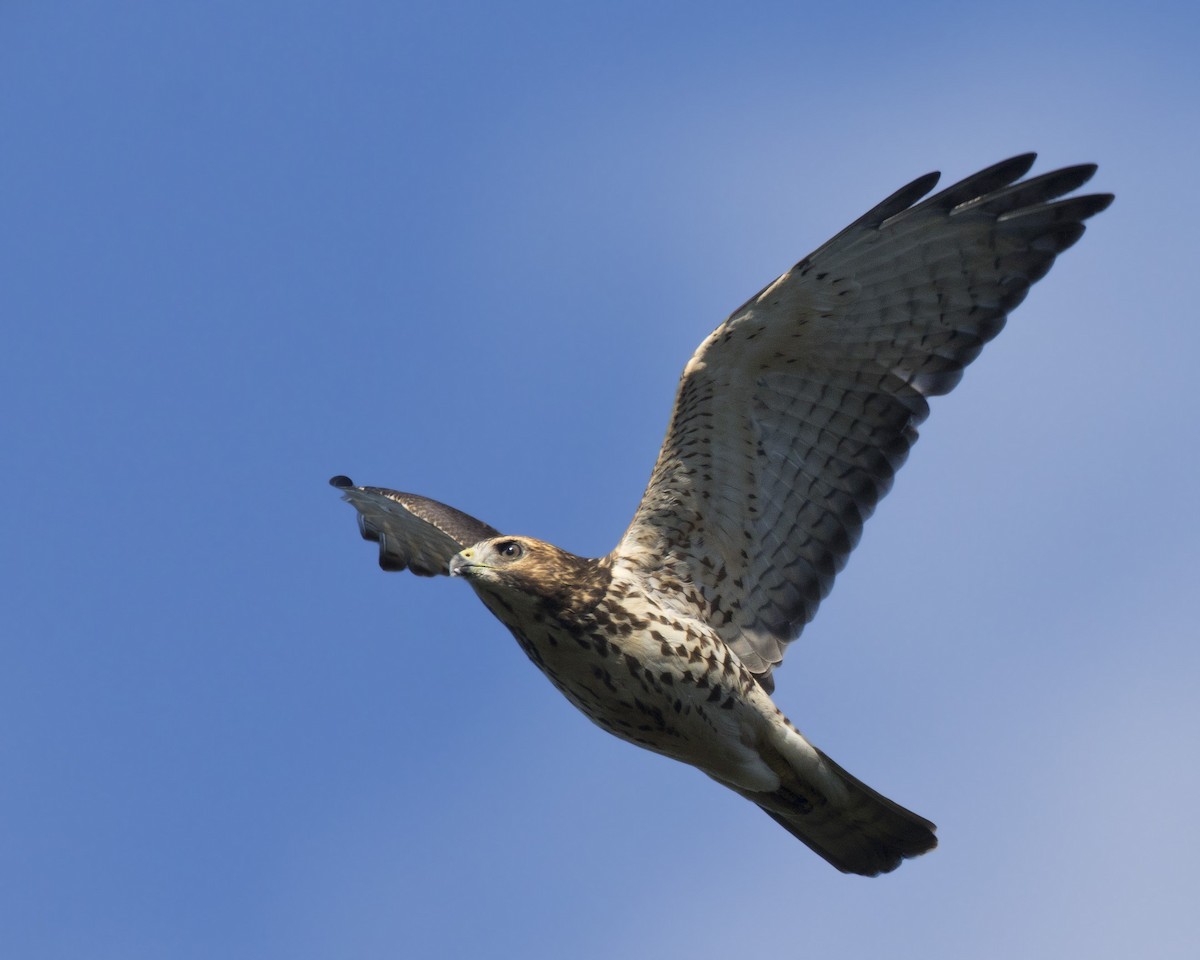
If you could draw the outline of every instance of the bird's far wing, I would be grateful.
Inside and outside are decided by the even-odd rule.
[[[479,542],[501,535],[496,529],[458,510],[428,498],[383,488],[354,485],[348,477],[335,476],[329,482],[342,492],[342,499],[352,504],[358,512],[359,527],[364,539],[379,543],[379,566],[388,571],[410,570],[420,576],[447,575],[449,560],[458,552]]]
[[[769,687],[771,670],[816,611],[859,538],[864,522],[887,491],[928,413],[927,397],[947,393],[1057,256],[1082,236],[1084,220],[1109,206],[1111,194],[1059,199],[1091,178],[1094,165],[1073,166],[1019,182],[1035,159],[1031,153],[997,164],[919,203],[938,178],[931,173],[896,192],[738,309],[701,346],[683,372],[664,445],[635,518],[613,555],[670,595],[680,610],[708,621]]]

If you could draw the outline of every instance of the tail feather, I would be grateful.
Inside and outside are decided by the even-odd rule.
[[[934,824],[881,795],[848,773],[818,750],[824,769],[844,788],[836,799],[798,777],[787,779],[779,789],[771,793],[735,790],[754,802],[785,829],[842,872],[870,876],[893,871],[904,860],[927,852],[937,846]]]

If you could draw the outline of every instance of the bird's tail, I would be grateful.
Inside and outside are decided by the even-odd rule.
[[[842,872],[871,876],[892,871],[905,859],[917,856],[934,848],[937,843],[934,824],[881,795],[848,773],[817,749],[811,748],[817,754],[825,788],[815,789],[810,777],[797,774],[782,777],[783,782],[777,791],[766,793],[735,789],[760,807],[779,824]]]

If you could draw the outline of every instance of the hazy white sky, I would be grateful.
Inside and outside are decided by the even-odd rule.
[[[885,955],[898,958],[1193,957],[1200,930],[1195,914],[1198,562],[1196,405],[1197,23],[1185,5],[737,3],[704,11],[693,4],[16,3],[0,12],[2,424],[9,490],[0,533],[7,598],[0,608],[0,943],[17,958],[613,957]],[[880,880],[842,877],[748,804],[692,771],[608,738],[563,702],[462,583],[382,574],[326,479],[334,473],[435,496],[502,528],[598,555],[616,543],[649,475],[682,363],[730,309],[895,188],[932,168],[953,179],[1029,148],[1041,151],[1038,168],[1098,161],[1095,189],[1118,194],[927,422],[921,440],[821,613],[778,674],[778,701],[809,736],[857,776],[939,824],[940,849]]]

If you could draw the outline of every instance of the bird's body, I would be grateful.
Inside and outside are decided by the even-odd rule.
[[[760,738],[779,714],[755,680],[723,641],[705,623],[683,618],[667,608],[635,578],[606,560],[578,558],[531,538],[504,538],[503,542],[520,542],[527,562],[542,554],[553,559],[555,578],[525,577],[515,586],[509,578],[488,575],[494,568],[477,565],[480,546],[464,552],[452,565],[452,574],[466,577],[489,610],[507,626],[529,657],[570,701],[601,727],[631,742],[698,767],[725,781],[764,790],[774,779],[744,742]]]
[[[1097,194],[1050,202],[1086,182],[1095,167],[1071,167],[1015,184],[1033,162],[1029,155],[996,165],[914,206],[937,178],[923,177],[894,194],[740,308],[702,344],[684,370],[666,440],[635,518],[613,553],[598,559],[580,558],[543,541],[507,535],[437,501],[333,478],[358,511],[363,536],[379,542],[381,566],[464,578],[556,687],[595,723],[625,740],[687,763],[748,798],[840,870],[873,876],[937,845],[933,824],[865,787],[808,742],[770,699],[773,670],[823,599],[913,442],[930,396],[947,392],[1055,257],[1083,235],[1082,221],[1107,206],[1112,197]]]
[[[568,700],[600,727],[627,741],[691,765],[752,800],[826,859],[848,872],[879,873],[893,868],[902,856],[923,852],[937,843],[931,823],[867,789],[809,743],[777,707],[761,684],[709,625],[671,609],[625,564],[579,557],[532,538],[505,537],[482,542],[451,560],[450,574],[467,578],[487,608],[507,627],[529,657]],[[496,551],[501,546],[519,545],[521,572]]]

